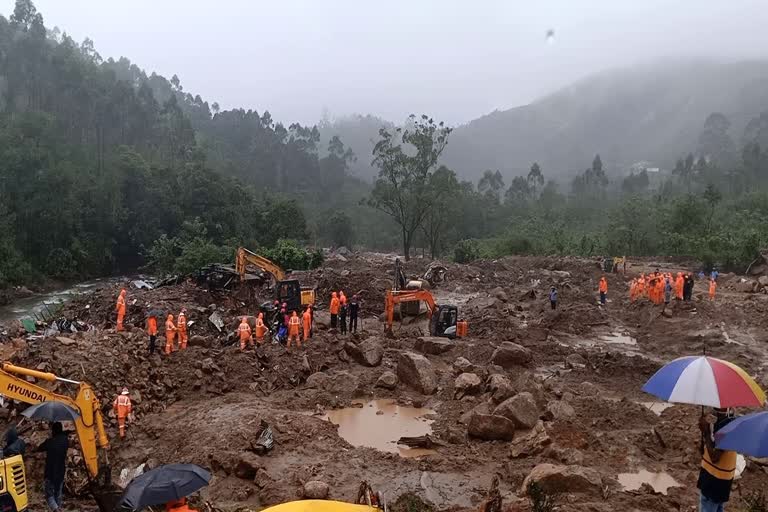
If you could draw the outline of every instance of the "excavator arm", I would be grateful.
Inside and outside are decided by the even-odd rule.
[[[0,373],[0,394],[12,399],[33,405],[47,401],[61,402],[78,411],[80,415],[75,424],[86,467],[92,480],[96,480],[100,475],[100,470],[98,456],[98,448],[107,449],[109,445],[99,401],[90,385],[86,383],[60,378],[53,374],[16,366],[9,363],[3,363]],[[50,382],[58,381],[78,385],[78,393],[74,398],[57,394],[17,376],[28,376]]]
[[[237,250],[236,259],[236,270],[242,281],[245,277],[247,264],[251,264],[272,275],[276,282],[284,281],[287,273],[278,265],[269,260],[242,247]]]
[[[430,319],[437,307],[434,298],[430,292],[426,290],[388,290],[385,297],[385,309],[386,323],[385,327],[387,331],[391,331],[394,318],[394,306],[399,303],[403,302],[418,301],[422,301],[426,303]]]

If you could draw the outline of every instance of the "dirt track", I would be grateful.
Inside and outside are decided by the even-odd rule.
[[[411,321],[395,329],[396,339],[384,338],[378,316],[383,308],[384,291],[391,285],[391,260],[376,254],[329,262],[321,269],[301,275],[302,283],[316,284],[320,299],[317,334],[304,350],[289,353],[276,344],[243,354],[206,320],[215,308],[230,326],[237,315],[255,312],[234,298],[186,284],[149,291],[129,289],[128,333],[115,333],[110,329],[117,288],[101,290],[67,306],[67,312],[96,326],[96,330],[71,336],[75,343],[66,345],[54,338],[6,347],[14,362],[93,383],[107,411],[117,390],[125,384],[132,390],[138,418],[127,441],[118,442],[114,420],[109,430],[114,443],[111,456],[115,472],[147,462],[195,462],[212,469],[216,478],[202,496],[223,511],[246,506],[255,509],[299,497],[304,482],[317,479],[329,484],[332,498],[353,501],[361,478],[391,499],[412,492],[439,510],[477,509],[494,474],[500,475],[502,495],[509,510],[530,510],[528,500],[518,494],[526,476],[540,463],[575,466],[596,472],[599,484],[568,488],[559,497],[562,510],[690,510],[697,498],[698,452],[697,407],[673,406],[656,415],[648,406],[654,399],[639,391],[643,383],[662,363],[681,355],[706,353],[740,364],[766,386],[768,295],[735,292],[724,275],[716,303],[705,301],[703,284],[697,283],[692,304],[674,304],[672,318],[660,316],[660,309],[646,302],[628,304],[624,275],[609,275],[609,304],[599,309],[595,294],[601,272],[595,262],[573,259],[512,258],[472,265],[449,265],[449,281],[434,290],[439,302],[454,302],[470,324],[469,335],[439,355],[426,355],[437,378],[437,392],[425,395],[401,380],[393,390],[375,386],[384,371],[395,371],[404,351],[417,352],[418,337],[426,334],[425,321]],[[320,412],[376,398],[433,409],[432,436],[443,444],[432,454],[413,459],[348,444]],[[505,376],[511,385],[506,394],[531,393],[539,421],[533,429],[517,428],[512,441],[484,441],[467,436],[471,413],[488,414],[504,397],[488,387],[493,374]],[[148,357],[142,325],[146,304],[176,313],[183,306],[189,308],[191,347],[181,354]],[[329,291],[340,288],[363,297],[363,332],[347,338],[324,328]],[[635,490],[623,490],[616,476],[643,470],[668,472],[680,485],[661,495],[647,485]],[[736,503],[741,493],[768,487],[765,467],[750,461],[731,498]],[[502,342],[513,342],[529,350],[533,360],[502,367],[492,364],[492,355]],[[354,346],[372,337],[383,349],[383,360],[375,367],[362,366],[351,357]],[[264,457],[251,450],[262,419],[274,428],[276,446]],[[462,397],[455,392],[456,366],[479,377],[483,384]],[[560,307],[551,312],[545,293],[553,283],[559,287]],[[41,459],[28,458],[30,480],[41,475]],[[427,263],[409,263],[407,273],[415,276]],[[27,432],[34,445],[44,434]]]

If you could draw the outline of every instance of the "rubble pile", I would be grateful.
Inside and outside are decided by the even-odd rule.
[[[110,454],[115,480],[143,465],[188,461],[209,467],[216,477],[202,497],[220,509],[257,509],[305,496],[353,501],[361,478],[391,497],[416,496],[436,510],[476,510],[483,498],[477,493],[498,476],[498,492],[509,510],[531,510],[526,494],[530,481],[555,494],[562,510],[683,510],[696,504],[698,408],[678,405],[660,411],[640,387],[665,361],[701,350],[742,365],[749,373],[764,373],[768,300],[727,289],[721,302],[711,303],[698,295],[692,303],[671,305],[671,319],[647,302],[629,304],[625,293],[627,276],[610,274],[609,305],[596,305],[596,284],[602,273],[594,261],[566,258],[508,258],[469,265],[447,264],[447,280],[431,290],[440,303],[454,303],[469,324],[469,336],[456,339],[425,337],[426,317],[407,317],[389,338],[376,318],[383,310],[384,295],[393,282],[393,255],[338,253],[321,268],[296,275],[302,284],[317,287],[316,332],[301,350],[270,343],[241,352],[230,335],[241,315],[255,315],[258,305],[272,296],[268,286],[240,295],[237,290],[209,290],[184,282],[153,289],[128,288],[127,331],[114,333],[114,301],[121,286],[111,285],[65,305],[63,315],[93,325],[91,330],[32,339],[14,336],[0,346],[5,360],[92,384],[101,400],[113,444]],[[358,410],[374,399],[400,407],[399,416],[421,407],[433,411],[420,420],[430,427],[428,435],[392,432],[392,451],[378,450],[352,439],[346,429],[327,421],[330,409]],[[184,306],[188,311],[190,347],[181,353],[148,355],[144,323],[147,307],[177,314]],[[344,336],[328,327],[327,301],[332,289],[360,295],[367,319],[358,334]],[[121,387],[128,386],[137,416],[126,441],[119,443],[110,404]],[[661,493],[648,486],[624,490],[617,475],[642,470],[669,473],[679,485]],[[740,483],[743,489],[765,488],[768,478],[759,465],[749,461]],[[406,448],[393,444],[400,438],[430,440],[418,457],[400,456]],[[409,277],[424,271],[429,262],[418,259],[405,267]],[[32,425],[24,434],[36,442],[44,437],[44,425]],[[553,312],[546,295],[551,286],[558,286],[560,303]],[[28,467],[30,479],[40,478],[41,461],[35,458]],[[83,474],[74,470],[70,487],[75,490]],[[68,394],[67,384],[55,383],[55,391]]]

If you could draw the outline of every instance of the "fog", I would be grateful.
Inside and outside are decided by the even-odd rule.
[[[763,0],[700,0],[675,3],[661,0],[637,2],[555,0],[531,2],[505,0],[476,2],[437,0],[370,2],[355,0],[218,1],[160,0],[35,0],[48,28],[58,26],[78,41],[90,36],[103,58],[125,56],[149,72],[179,76],[185,89],[225,108],[240,107],[269,110],[277,120],[314,123],[324,114],[334,117],[352,113],[371,113],[397,122],[412,112],[426,112],[454,124],[465,122],[490,111],[524,104],[599,70],[660,58],[694,56],[736,59],[765,56],[768,46],[764,27],[768,25],[768,11]],[[1,0],[0,10],[6,17],[12,13],[14,0]],[[545,37],[550,29],[555,37]]]

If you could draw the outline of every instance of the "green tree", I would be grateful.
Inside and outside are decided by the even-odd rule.
[[[707,186],[704,192],[704,198],[707,203],[709,207],[709,214],[707,220],[706,232],[709,236],[711,229],[712,219],[714,215],[715,209],[717,205],[722,199],[722,193],[711,183],[707,185]]]
[[[504,189],[504,181],[502,175],[498,170],[496,171],[486,170],[478,182],[477,190],[488,199],[497,204],[499,203],[501,199],[500,195]]]
[[[456,222],[459,211],[457,204],[461,191],[459,183],[454,172],[446,167],[441,165],[430,177],[430,189],[433,195],[431,199],[432,207],[426,214],[421,227],[423,236],[428,245],[431,259],[435,259],[442,253],[443,242],[452,224]]]
[[[373,164],[379,168],[379,176],[369,197],[368,204],[390,216],[400,227],[401,231],[403,251],[406,261],[410,258],[410,250],[415,233],[432,207],[435,196],[430,187],[431,176],[442,152],[447,144],[451,130],[441,122],[437,123],[425,115],[418,119],[413,115],[409,118],[411,125],[404,130],[400,128],[393,131],[382,128],[379,133],[380,137],[373,150]]]
[[[531,167],[529,172],[527,176],[527,180],[530,191],[533,198],[538,198],[539,192],[541,188],[544,184],[544,177],[540,167],[538,163],[534,162]]]

